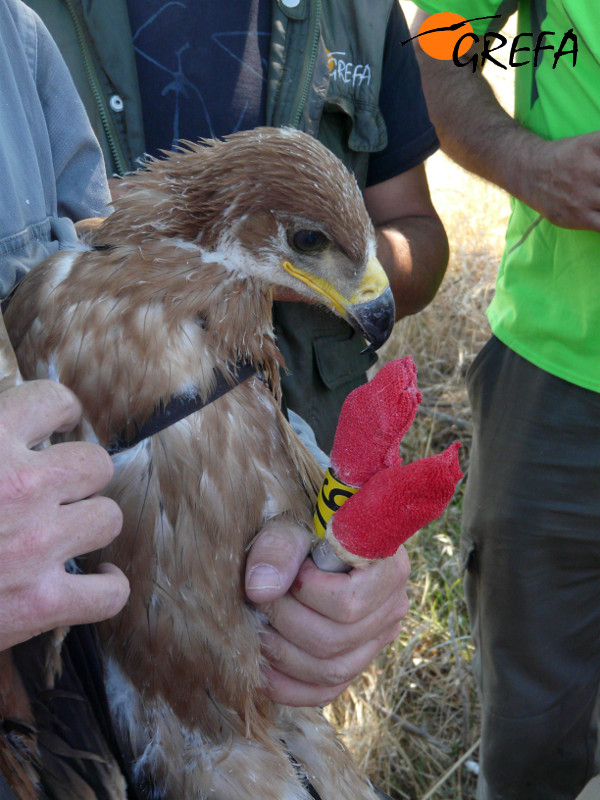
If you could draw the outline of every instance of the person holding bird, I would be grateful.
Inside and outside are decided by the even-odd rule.
[[[74,574],[63,569],[69,559],[107,544],[120,532],[121,514],[115,503],[98,495],[113,471],[103,451],[92,443],[46,445],[51,433],[70,430],[79,422],[80,406],[74,395],[56,382],[21,382],[7,347],[3,351],[3,393],[0,397],[3,471],[0,524],[0,646],[3,702],[8,698],[23,721],[31,720],[18,674],[25,664],[34,664],[36,635],[74,624],[63,645],[66,668],[62,688],[88,697],[98,691],[98,706],[86,711],[95,721],[105,708],[95,673],[93,628],[79,625],[112,616],[127,602],[129,586],[122,572],[110,564],[100,565],[94,574]],[[2,214],[0,281],[4,298],[32,266],[58,249],[77,247],[73,221],[105,214],[109,200],[100,155],[68,75],[44,26],[17,0],[3,0],[0,4],[4,69],[0,89],[10,113],[4,114],[1,156],[6,165],[3,201],[8,211]],[[311,542],[307,531],[294,524],[267,525],[249,551],[246,575],[247,596],[269,612],[270,627],[265,635],[267,696],[295,705],[318,705],[332,700],[369,662],[382,646],[395,637],[407,608],[406,588],[408,565],[405,551],[370,568],[343,575],[322,574],[306,557]],[[437,144],[425,124],[424,142],[407,147],[408,177],[399,183],[383,181],[385,192],[371,192],[371,216],[382,221],[378,234],[383,253],[409,252],[405,273],[410,286],[420,270],[413,266],[406,236],[399,235],[384,211],[390,198],[416,197],[405,209],[408,227],[411,219],[438,236],[430,236],[433,270],[417,281],[417,307],[435,292],[445,265],[445,238],[427,195],[420,159]],[[0,772],[18,768],[10,748],[32,732],[5,726]],[[118,774],[121,765],[111,755],[111,731],[100,726],[99,738],[111,776]],[[364,180],[366,162],[357,148],[357,172]],[[63,696],[54,709],[58,718],[68,700]],[[82,685],[81,663],[91,664]],[[12,718],[9,706],[2,709],[4,723]],[[86,770],[78,763],[77,774],[81,781]],[[360,123],[363,131],[370,127],[371,118]],[[36,778],[23,774],[24,785]],[[348,75],[337,65],[341,81]],[[323,60],[330,75],[330,57]],[[75,674],[76,687],[67,682]],[[118,111],[118,98],[110,105]]]
[[[128,600],[129,588],[125,574],[110,564],[100,565],[94,574],[74,574],[63,567],[70,559],[106,544],[120,532],[121,512],[114,502],[98,495],[113,473],[107,454],[94,443],[46,445],[51,433],[71,430],[78,422],[82,408],[73,393],[54,381],[21,382],[7,342],[3,337],[1,410],[0,629],[2,722],[1,773],[17,771],[24,785],[35,783],[35,776],[23,774],[13,757],[23,739],[35,733],[24,724],[33,720],[21,674],[35,665],[35,644],[42,633],[73,625],[63,645],[64,675],[62,690],[90,696],[102,691],[94,674],[98,667],[92,628],[84,625],[116,614]],[[1,0],[0,7],[3,112],[0,157],[3,164],[0,281],[4,303],[13,288],[34,265],[57,250],[78,246],[73,221],[104,214],[109,197],[100,153],[66,69],[43,24],[18,0]],[[409,566],[404,551],[387,563],[346,576],[320,574],[304,559],[311,541],[307,531],[291,524],[266,527],[250,552],[247,567],[249,596],[272,607],[272,633],[266,636],[271,659],[267,693],[285,702],[317,705],[331,700],[371,659],[380,647],[395,636],[407,608],[406,587]],[[300,612],[311,615],[314,636],[307,642],[303,624],[294,621]],[[98,708],[80,717],[87,723],[106,707],[98,694]],[[111,749],[110,730],[98,733],[107,754]],[[277,639],[275,631],[301,630],[296,645],[292,634]],[[69,700],[54,698],[57,721]],[[287,592],[301,570],[293,593]],[[19,717],[25,727],[10,726]]]

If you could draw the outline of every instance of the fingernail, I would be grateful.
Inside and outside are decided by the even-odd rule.
[[[247,581],[247,588],[256,590],[275,589],[280,589],[280,575],[276,569],[269,565],[263,564],[259,564],[251,569],[248,574]]]

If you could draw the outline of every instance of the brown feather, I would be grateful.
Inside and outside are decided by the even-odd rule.
[[[7,319],[23,372],[28,377],[47,375],[70,385],[82,401],[86,417],[74,435],[105,444],[142,426],[159,402],[193,390],[206,397],[211,393],[215,366],[226,375],[239,360],[259,367],[274,391],[258,377],[248,379],[210,405],[114,458],[115,475],[106,493],[118,500],[124,515],[124,530],[112,545],[89,559],[90,570],[102,559],[118,564],[128,575],[132,589],[129,603],[117,617],[100,625],[108,667],[108,688],[123,746],[131,753],[138,777],[149,776],[161,798],[213,797],[217,800],[307,800],[286,752],[288,746],[326,799],[374,798],[318,711],[277,708],[262,693],[260,622],[245,601],[243,577],[246,549],[267,520],[287,516],[308,528],[321,472],[278,409],[280,357],[271,320],[272,290],[291,283],[280,264],[293,256],[286,232],[300,226],[321,229],[332,243],[325,253],[306,262],[349,292],[358,285],[374,243],[373,229],[354,178],[327,150],[304,133],[263,129],[231,136],[225,141],[190,145],[125,180],[126,195],[116,201],[114,213],[86,235],[95,249],[55,255],[26,278],[11,303]]]
[[[38,797],[39,767],[37,752],[37,740],[32,709],[20,676],[14,664],[11,650],[0,652],[0,771],[19,800],[34,800]]]
[[[366,249],[373,228],[365,212],[361,194],[354,177],[333,154],[313,139],[288,130],[277,136],[267,129],[258,128],[218,140],[205,140],[199,143],[183,142],[178,153],[170,153],[168,160],[149,160],[144,171],[126,178],[121,185],[123,194],[114,203],[115,210],[125,209],[126,215],[113,213],[95,235],[96,242],[111,244],[116,241],[141,243],[157,236],[199,241],[207,248],[216,246],[228,217],[240,219],[245,215],[297,215],[298,209],[305,209],[308,219],[327,220],[331,237],[351,259],[358,261]],[[262,151],[260,166],[256,160],[257,147]],[[139,213],[132,214],[132,202]]]

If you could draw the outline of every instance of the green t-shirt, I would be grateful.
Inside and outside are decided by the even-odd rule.
[[[552,225],[523,203],[513,199],[504,252],[498,275],[495,296],[488,310],[488,317],[494,334],[520,355],[550,373],[589,389],[600,391],[600,233],[569,230]],[[470,18],[518,12],[518,33],[532,33],[533,37],[521,37],[517,46],[532,49],[515,54],[515,61],[530,61],[528,65],[515,68],[515,116],[525,126],[546,139],[556,139],[600,130],[600,14],[596,3],[588,0],[469,0],[416,0],[427,13],[452,11]],[[572,55],[565,55],[554,62],[564,34],[571,29],[577,37],[578,54],[575,67]],[[535,44],[540,30],[554,32],[544,38],[543,45],[553,45],[554,50],[541,51],[537,67],[533,65]],[[497,32],[499,20],[473,23],[474,32],[481,36],[487,28]],[[492,55],[508,67],[511,40]],[[486,72],[501,68],[489,62]],[[572,50],[572,42],[563,49]]]

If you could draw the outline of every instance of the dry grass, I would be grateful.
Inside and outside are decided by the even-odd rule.
[[[411,609],[400,638],[384,652],[376,663],[328,712],[358,760],[375,783],[395,800],[473,800],[475,792],[479,719],[476,689],[471,667],[472,645],[462,589],[459,546],[462,485],[442,518],[420,532],[407,544],[412,566],[410,589]],[[484,312],[491,299],[509,211],[508,199],[500,190],[464,172],[438,152],[426,165],[434,202],[444,222],[451,245],[451,258],[447,276],[434,302],[420,314],[399,322],[384,352],[383,361],[410,353],[417,364],[423,401],[416,419],[403,444],[405,462],[438,452],[451,441],[460,440],[463,471],[467,473],[471,434],[470,412],[464,384],[465,371],[490,333]],[[505,73],[489,77],[500,81],[495,88],[506,99],[512,89]]]
[[[459,546],[462,485],[442,518],[421,531],[407,544],[412,566],[410,589],[411,609],[400,637],[330,711],[339,729],[345,732],[347,743],[372,779],[396,800],[473,800],[477,751],[471,752],[479,737],[476,689],[470,665],[472,652],[467,616],[463,598]],[[464,381],[465,371],[490,334],[484,311],[491,300],[508,212],[508,200],[495,188],[466,174],[438,153],[427,164],[433,197],[451,241],[451,258],[447,276],[434,302],[420,314],[399,323],[383,354],[384,360],[410,354],[416,362],[423,399],[416,419],[403,442],[403,456],[406,462],[438,452],[452,441],[460,440],[463,472],[467,473],[471,434],[471,419]]]

